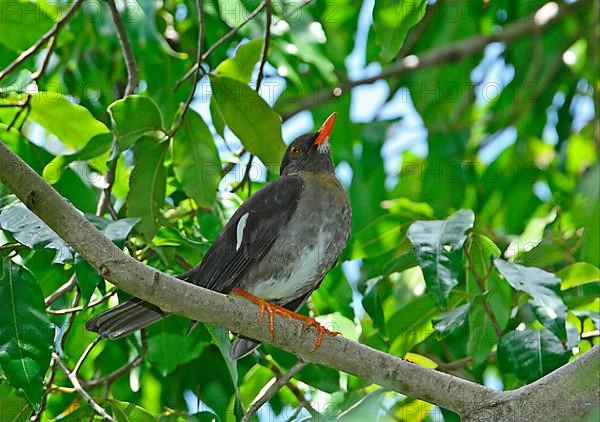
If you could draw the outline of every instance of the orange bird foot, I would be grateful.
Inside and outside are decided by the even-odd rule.
[[[281,316],[298,320],[304,323],[304,332],[312,327],[317,328],[317,338],[314,346],[311,352],[313,352],[319,348],[322,342],[324,335],[335,336],[339,335],[341,333],[331,331],[322,326],[320,323],[313,318],[307,317],[275,304],[270,303],[245,291],[240,289],[236,289],[232,293],[247,299],[259,306],[260,308],[259,318],[262,319],[266,311],[269,318],[269,331],[273,339],[275,338],[274,329],[274,315],[277,314]]]

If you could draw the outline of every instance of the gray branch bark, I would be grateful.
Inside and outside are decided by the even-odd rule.
[[[99,271],[101,275],[129,293],[155,304],[164,310],[203,322],[213,324],[260,341],[270,343],[294,354],[303,360],[320,364],[355,375],[367,381],[409,396],[415,397],[454,411],[467,420],[479,421],[534,420],[558,420],[575,417],[587,413],[600,399],[598,380],[600,360],[600,346],[596,346],[582,357],[528,386],[509,392],[499,392],[469,381],[423,367],[339,336],[325,336],[321,347],[311,352],[317,336],[314,329],[304,331],[302,322],[277,317],[275,321],[276,337],[272,340],[266,322],[258,320],[258,307],[239,297],[223,295],[182,281],[143,264],[126,255],[86,220],[82,215],[4,144],[0,141],[0,179],[22,202]],[[568,404],[563,400],[565,391],[577,398]]]

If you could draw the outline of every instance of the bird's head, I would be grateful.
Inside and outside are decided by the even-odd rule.
[[[317,132],[300,136],[293,141],[288,147],[281,162],[280,175],[288,175],[297,173],[302,171],[334,173],[334,167],[329,150],[330,146],[330,136],[335,122],[336,114],[332,113],[326,120]]]

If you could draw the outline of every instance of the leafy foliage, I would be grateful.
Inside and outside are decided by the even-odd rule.
[[[311,314],[346,337],[419,364],[508,390],[530,383],[580,355],[600,342],[600,206],[597,95],[598,84],[597,17],[591,0],[564,3],[548,26],[542,19],[556,4],[543,1],[336,1],[269,2],[273,21],[265,44],[266,9],[257,1],[205,0],[202,29],[196,2],[179,0],[160,2],[119,2],[120,21],[130,45],[138,81],[133,95],[124,95],[130,73],[107,1],[80,7],[49,40],[0,77],[0,139],[128,254],[151,266],[178,275],[197,263],[235,210],[247,196],[277,176],[285,144],[299,134],[314,131],[332,111],[338,113],[331,146],[338,175],[349,195],[353,210],[353,234],[341,259],[301,312]],[[296,357],[268,345],[236,363],[228,360],[229,332],[202,323],[189,333],[187,320],[173,316],[123,340],[97,342],[84,328],[86,320],[127,297],[110,293],[113,287],[0,184],[0,406],[3,420],[26,420],[39,409],[38,419],[91,419],[95,411],[74,392],[66,374],[49,358],[54,350],[69,370],[75,369],[82,386],[115,420],[232,420],[240,416],[274,377],[295,365]],[[390,392],[329,368],[309,364],[260,411],[260,420],[297,420],[307,417],[355,420],[457,420],[450,411]],[[66,15],[69,4],[27,0],[0,0],[0,69],[5,69]],[[187,109],[200,29],[204,35],[199,80]],[[264,76],[259,91],[256,86],[260,67]]]

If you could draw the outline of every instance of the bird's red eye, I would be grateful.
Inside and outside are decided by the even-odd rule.
[[[298,157],[300,156],[302,152],[301,148],[297,146],[293,146],[290,150],[290,153],[292,157]]]

